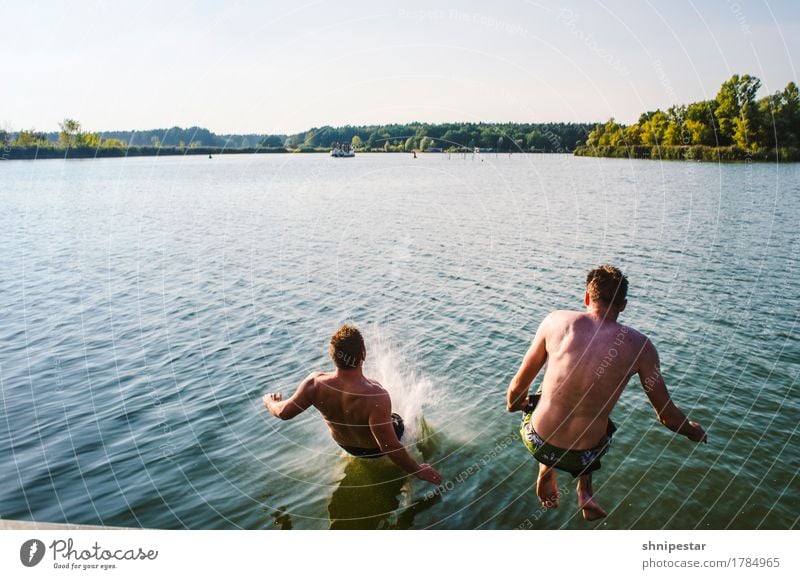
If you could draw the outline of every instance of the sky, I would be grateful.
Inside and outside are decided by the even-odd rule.
[[[750,74],[762,79],[761,95],[782,89],[790,81],[797,82],[800,65],[800,4],[797,0],[549,1],[506,0],[482,1],[291,1],[60,2],[0,0],[3,28],[0,38],[0,128],[55,131],[64,117],[75,118],[89,131],[144,129],[199,125],[218,133],[294,133],[324,125],[430,122],[590,122],[611,119],[632,123],[643,112],[714,97],[721,83],[734,74]]]

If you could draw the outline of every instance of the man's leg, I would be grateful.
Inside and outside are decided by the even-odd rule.
[[[605,511],[593,497],[592,486],[592,472],[580,475],[577,488],[577,496],[579,507],[582,509],[583,517],[588,521],[596,520],[608,516]]]
[[[557,486],[556,473],[553,468],[540,463],[539,468],[539,472],[536,489],[536,493],[542,505],[546,508],[557,508],[559,495]]]

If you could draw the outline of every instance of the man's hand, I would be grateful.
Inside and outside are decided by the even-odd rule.
[[[420,470],[415,473],[416,477],[427,482],[437,485],[441,484],[442,479],[440,473],[433,468],[430,464],[425,463],[420,465]]]
[[[269,393],[263,396],[262,400],[266,409],[274,416],[278,416],[278,410],[275,405],[282,401],[282,394],[278,393]]]
[[[547,360],[547,354],[545,340],[547,317],[540,325],[531,345],[525,355],[519,369],[510,382],[507,392],[507,412],[523,411],[527,404],[530,385]]]
[[[527,402],[527,397],[523,395],[513,398],[511,396],[507,396],[507,411],[510,412],[519,411],[523,410]]]
[[[692,421],[688,421],[689,426],[692,428],[691,432],[686,434],[687,438],[692,441],[698,443],[702,442],[707,444],[707,435],[701,426],[697,423]]]

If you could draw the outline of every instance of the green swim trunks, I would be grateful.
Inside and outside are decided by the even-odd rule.
[[[531,454],[541,463],[570,473],[574,477],[592,472],[601,468],[600,458],[609,450],[612,437],[617,428],[609,418],[606,434],[597,446],[591,449],[583,450],[570,450],[559,448],[544,441],[534,430],[531,421],[533,411],[539,399],[538,393],[531,396],[529,403],[524,412],[520,432],[523,443]]]

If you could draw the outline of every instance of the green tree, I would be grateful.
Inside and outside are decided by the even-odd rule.
[[[423,151],[427,150],[429,148],[433,145],[433,139],[430,138],[432,137],[424,136],[420,142],[420,150]]]
[[[588,135],[586,141],[586,147],[595,147],[599,146],[604,132],[604,125],[597,124],[594,128]]]
[[[638,146],[642,144],[640,133],[641,133],[640,127],[637,125],[632,125],[625,128],[623,132],[623,140],[627,146]]]
[[[674,146],[687,145],[691,142],[684,122],[686,115],[686,107],[676,105],[669,108],[666,113],[668,122],[663,138],[663,144],[669,146]]]
[[[714,146],[718,145],[717,127],[715,122],[716,118],[715,112],[717,108],[717,104],[716,100],[710,100],[690,104],[686,108],[684,124],[690,136],[691,144],[696,145]]]
[[[312,129],[307,131],[304,138],[303,145],[307,147],[317,147],[319,142],[318,136],[318,132],[316,129]]]
[[[20,130],[17,135],[17,137],[14,142],[15,146],[26,147],[33,147],[48,144],[46,135],[41,132],[37,132],[33,130],[28,131],[24,130]]]
[[[73,147],[77,146],[77,142],[81,131],[81,125],[77,120],[66,118],[59,125],[61,130],[59,134],[59,143],[64,147]]]
[[[361,138],[357,135],[354,135],[351,140],[351,146],[354,150],[361,149],[363,146],[363,142]]]
[[[302,142],[302,137],[299,135],[293,135],[288,137],[286,142],[286,146],[291,149],[297,149]]]
[[[90,132],[80,132],[76,141],[77,146],[93,148],[98,148],[101,143],[101,138],[100,133]]]
[[[283,146],[283,142],[279,135],[269,135],[261,141],[261,146],[268,148],[277,148]]]
[[[526,143],[529,150],[546,150],[548,145],[547,139],[540,131],[534,130],[529,132],[526,138]]]
[[[722,85],[716,97],[717,107],[715,113],[718,123],[722,144],[727,144],[736,140],[737,127],[740,127],[740,136],[745,134],[749,131],[753,135],[757,130],[757,109],[755,105],[755,96],[760,86],[760,80],[749,75],[734,75]],[[744,113],[745,117],[737,126],[736,119],[741,118]]]
[[[771,147],[800,147],[800,94],[797,86],[794,82],[790,82],[783,91],[779,91],[760,100],[758,104],[762,130],[764,144]]]
[[[789,146],[796,147],[800,146],[800,92],[797,85],[793,82],[789,82],[784,90],[781,94],[780,108],[779,112],[780,122],[779,127],[782,140],[781,146]]]
[[[733,138],[736,145],[742,148],[749,149],[757,149],[761,146],[760,129],[758,121],[758,110],[756,105],[746,101],[741,108],[739,116],[734,118],[734,131]]]
[[[652,146],[659,146],[663,144],[664,138],[669,122],[667,117],[661,110],[643,115],[644,120],[640,119],[639,125],[641,131],[640,136],[643,145]]]
[[[101,145],[105,148],[124,148],[128,145],[126,142],[118,139],[108,138],[102,140]]]
[[[595,146],[609,146],[614,147],[626,144],[625,143],[623,129],[621,125],[617,124],[613,117],[602,126],[598,125],[595,130],[591,132],[586,142],[592,141]]]

